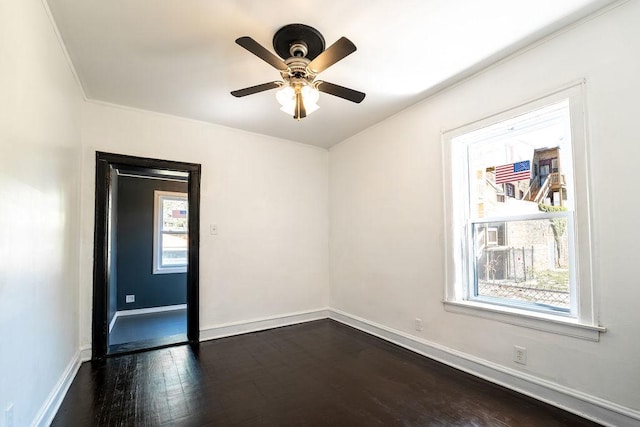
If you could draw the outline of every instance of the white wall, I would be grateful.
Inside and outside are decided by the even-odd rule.
[[[81,304],[80,333],[84,349],[91,343],[92,265],[94,212],[95,150],[129,155],[198,163],[202,164],[200,274],[200,328],[204,331],[232,323],[325,308],[328,302],[328,151],[318,148],[214,125],[167,116],[88,102],[84,107],[82,136],[83,146],[81,280],[80,294]],[[218,236],[209,235],[209,224],[218,225]]]
[[[640,1],[630,1],[500,64],[333,147],[330,151],[330,224],[331,306],[344,312],[495,365],[517,371],[569,391],[610,402],[636,411],[640,410],[640,341],[638,337],[640,313],[634,304],[640,300],[640,281],[637,267],[640,250],[640,233],[637,220],[640,207],[635,170],[640,154],[638,131],[640,88]],[[547,93],[582,78],[587,78],[594,271],[601,324],[609,329],[596,343],[444,311],[443,304],[445,269],[441,132],[485,117]],[[528,348],[528,364],[522,367],[511,362],[515,344]],[[423,318],[424,331],[414,332],[413,318]]]
[[[76,358],[78,348],[77,319],[79,208],[78,200],[80,145],[80,106],[83,98],[44,7],[40,0],[0,1],[0,194],[2,218],[0,233],[0,424],[4,426],[4,413],[8,405],[14,404],[14,426],[26,426],[34,420],[63,375]]]

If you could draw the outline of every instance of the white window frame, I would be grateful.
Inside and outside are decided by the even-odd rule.
[[[153,274],[162,274],[183,273],[187,272],[188,262],[183,265],[167,266],[162,266],[162,237],[163,231],[161,226],[162,224],[162,201],[167,199],[172,200],[188,200],[188,193],[154,190],[154,212],[153,235]]]
[[[598,342],[600,333],[607,330],[599,325],[595,301],[595,291],[592,279],[592,261],[590,227],[589,168],[585,110],[585,81],[580,81],[547,95],[478,121],[442,133],[443,152],[445,240],[446,261],[444,306],[447,311],[474,316]],[[561,101],[569,99],[572,141],[573,176],[575,199],[575,211],[567,214],[572,216],[568,231],[569,244],[574,247],[572,266],[572,306],[570,314],[541,312],[513,305],[507,306],[469,298],[469,281],[472,276],[469,252],[469,233],[466,216],[469,211],[469,197],[468,160],[466,156],[466,146],[452,144],[453,139],[462,135]],[[513,217],[506,220],[520,219]]]

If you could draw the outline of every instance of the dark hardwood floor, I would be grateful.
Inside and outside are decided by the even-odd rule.
[[[313,322],[201,343],[198,347],[181,346],[110,358],[102,362],[85,363],[81,367],[53,422],[52,426],[184,426],[247,425],[368,426],[593,426],[597,424],[451,368],[331,320]]]
[[[109,334],[108,354],[122,353],[187,342],[187,309],[174,310],[156,313],[143,314],[118,317],[112,330]]]

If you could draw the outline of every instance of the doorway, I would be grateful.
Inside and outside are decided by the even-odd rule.
[[[554,159],[545,159],[539,161],[539,169],[540,173],[539,182],[540,187],[544,186],[545,181],[552,171],[552,163]]]
[[[200,165],[195,164],[96,152],[96,196],[95,203],[92,359],[100,359],[110,355],[199,341],[198,304],[199,229]]]

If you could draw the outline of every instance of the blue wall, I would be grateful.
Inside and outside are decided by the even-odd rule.
[[[117,229],[117,311],[180,304],[186,304],[186,273],[152,274],[153,250],[153,226],[154,190],[188,192],[187,182],[181,182],[123,176],[118,176]],[[125,295],[134,294],[136,299],[134,303],[125,303]]]

